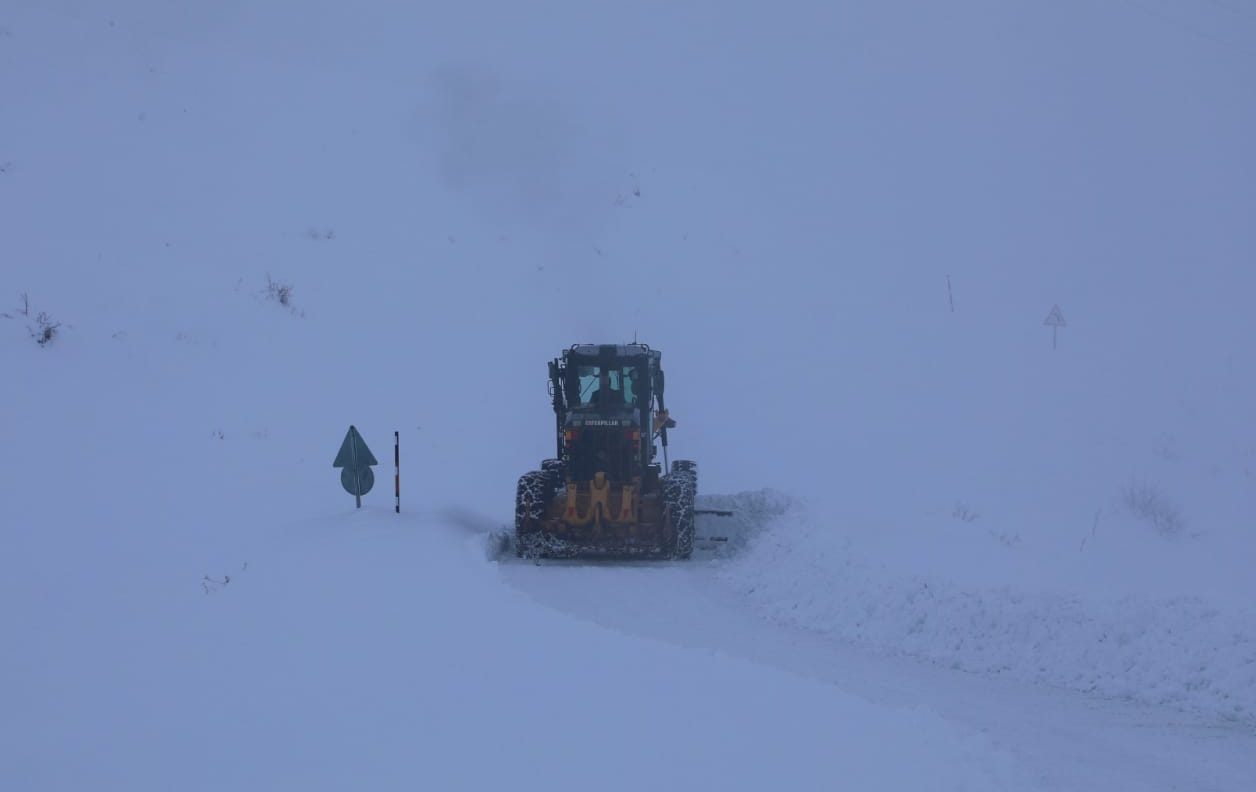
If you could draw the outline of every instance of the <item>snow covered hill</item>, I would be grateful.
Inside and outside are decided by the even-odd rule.
[[[391,2],[16,2],[0,4],[0,515],[0,789],[527,787],[954,788],[1251,788],[1253,760],[1256,455],[1255,269],[1256,12],[1242,2],[854,3],[462,3],[438,8]],[[780,492],[742,510],[745,543],[693,565],[541,567],[485,559],[485,537],[509,521],[515,480],[551,447],[543,362],[565,345],[637,337],[664,350],[677,449],[700,462],[705,493]],[[393,430],[403,438],[403,514],[392,515],[386,463],[361,513],[340,489],[330,461],[351,422],[384,461]],[[1057,303],[1067,320],[1055,347],[1043,320]]]

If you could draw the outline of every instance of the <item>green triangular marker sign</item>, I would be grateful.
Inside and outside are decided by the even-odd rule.
[[[357,505],[360,509],[361,503],[361,496],[369,492],[374,482],[374,475],[369,466],[379,464],[365,443],[355,426],[351,426],[333,463],[333,467],[343,468],[341,480],[346,491],[355,496]]]
[[[332,466],[356,469],[379,464],[365,443],[355,426],[351,426],[348,431]]]

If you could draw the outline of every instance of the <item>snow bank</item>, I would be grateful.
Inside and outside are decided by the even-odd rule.
[[[763,522],[743,552],[723,566],[718,573],[766,617],[887,652],[917,657],[965,671],[1001,675],[1098,694],[1201,711],[1210,715],[1256,723],[1256,618],[1252,613],[1199,596],[1100,595],[1067,591],[1063,580],[1052,590],[1013,585],[982,586],[942,576],[904,573],[862,551],[843,525],[817,518],[804,504],[795,502]],[[753,514],[763,497],[756,493],[747,499]]]

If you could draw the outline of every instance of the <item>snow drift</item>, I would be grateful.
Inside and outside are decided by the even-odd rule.
[[[1256,615],[1231,600],[1189,594],[1104,593],[1076,585],[1069,593],[1032,585],[972,579],[970,550],[961,541],[937,552],[945,558],[927,572],[903,563],[904,553],[881,557],[871,545],[860,542],[861,531],[838,518],[821,518],[802,501],[778,502],[778,509],[764,513],[762,494],[741,498],[753,513],[767,517],[751,537],[745,551],[722,567],[718,574],[766,617],[887,652],[913,656],[966,671],[998,675],[1148,703],[1171,705],[1256,724]],[[988,542],[1004,553],[1025,551],[1025,542],[1009,547],[998,539],[990,536]],[[901,543],[915,541],[910,531],[896,531]],[[1070,572],[1057,568],[1050,573],[1063,580]],[[1050,566],[1054,559],[1044,556],[1038,566]],[[945,556],[955,561],[946,572]],[[957,559],[967,555],[969,567]]]

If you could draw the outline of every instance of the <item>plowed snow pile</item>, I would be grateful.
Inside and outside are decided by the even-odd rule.
[[[1241,582],[1232,584],[1232,600],[1219,599],[1201,585],[1199,593],[1182,593],[1193,563],[1206,564],[1208,543],[1198,537],[1159,548],[1177,566],[1176,574],[1164,576],[1159,594],[1154,585],[1116,584],[1099,569],[1091,582],[1079,562],[1064,563],[1046,553],[1034,560],[1033,542],[930,524],[915,533],[837,516],[822,516],[802,502],[776,502],[779,508],[765,513],[763,493],[735,497],[764,518],[742,553],[718,572],[766,617],[892,653],[914,656],[966,671],[1000,675],[1150,703],[1172,705],[1256,723],[1256,615],[1232,602],[1252,602]],[[1117,527],[1109,538],[1097,530],[1093,545],[1129,543],[1110,552],[1125,558],[1139,550],[1150,575],[1158,572],[1146,545],[1161,540]],[[968,563],[948,565],[947,558],[968,557]],[[1023,565],[1034,566],[1036,575],[1020,575]],[[902,551],[893,556],[878,550],[896,546]],[[925,536],[931,531],[949,533],[944,539]],[[1217,574],[1208,578],[1215,591]]]

